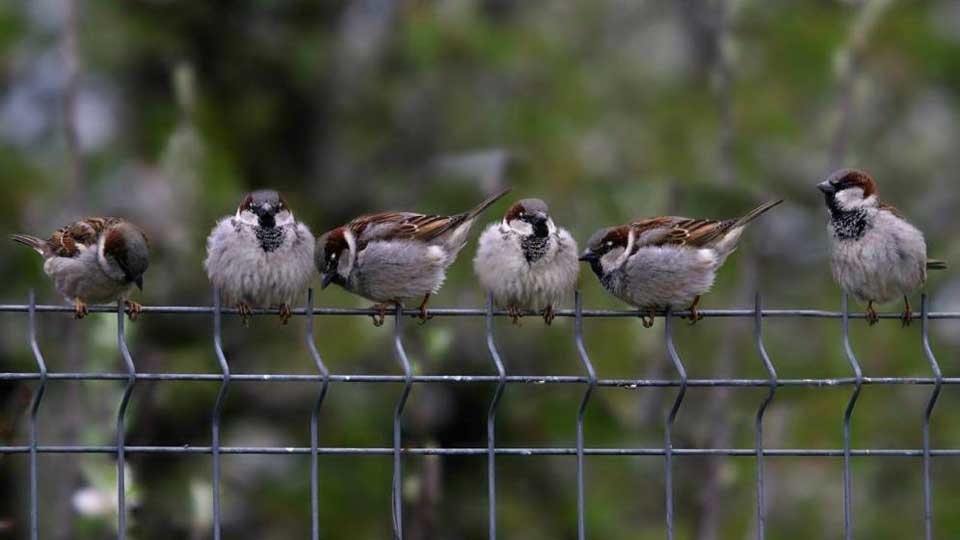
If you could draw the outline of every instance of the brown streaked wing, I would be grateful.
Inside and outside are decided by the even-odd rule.
[[[694,247],[702,247],[719,238],[735,224],[735,220],[726,220],[722,221],[676,217],[658,217],[635,222],[631,225],[637,233],[639,245],[688,245]]]
[[[110,227],[123,221],[122,219],[113,217],[90,217],[70,224],[60,228],[47,241],[52,252],[56,255],[62,257],[74,257],[80,252],[79,247],[95,245],[101,233]]]
[[[360,240],[361,246],[372,240],[407,239],[414,239],[426,241],[430,240],[446,230],[455,217],[434,215],[428,215],[406,212],[387,212],[367,216],[363,216],[352,221],[349,226]]]

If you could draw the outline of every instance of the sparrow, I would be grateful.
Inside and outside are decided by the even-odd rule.
[[[88,314],[87,303],[123,302],[129,319],[136,320],[141,310],[141,305],[127,299],[134,286],[142,290],[143,276],[149,265],[149,242],[144,232],[135,225],[121,218],[111,217],[90,217],[59,228],[48,240],[25,234],[14,234],[9,237],[14,241],[32,248],[44,258],[44,272],[53,279],[56,290],[74,304],[75,318],[81,319]]]
[[[235,215],[222,218],[214,227],[207,240],[207,256],[204,265],[211,283],[222,292],[225,304],[236,306],[241,315],[243,324],[248,327],[253,307],[279,307],[281,323],[286,325],[292,315],[291,306],[309,285],[313,271],[314,238],[307,226],[297,221],[284,199],[275,190],[259,190],[247,194],[236,210]]]
[[[406,299],[424,297],[419,307],[421,323],[429,319],[427,305],[431,295],[436,294],[444,282],[447,268],[452,264],[467,241],[467,235],[478,215],[510,191],[505,190],[485,200],[471,210],[451,216],[427,215],[409,212],[386,212],[358,217],[346,224],[325,233],[317,241],[315,262],[322,279],[322,289],[334,283],[351,292],[375,302],[373,320],[375,326],[381,326],[391,305],[401,306]]]
[[[901,318],[902,326],[912,323],[913,315],[908,295],[923,286],[929,269],[946,269],[946,263],[938,260],[928,260],[925,240],[921,231],[907,221],[897,209],[878,199],[876,182],[869,174],[861,170],[845,168],[835,171],[816,186],[824,195],[830,218],[828,228],[831,247],[831,265],[833,276],[844,292],[867,304],[866,316],[870,325],[877,324],[879,317],[873,304],[884,304],[902,297],[906,304]]]
[[[475,272],[483,288],[493,296],[494,305],[507,311],[517,325],[523,310],[541,311],[545,322],[549,326],[554,318],[554,307],[572,292],[576,285],[579,273],[578,252],[576,242],[566,230],[555,225],[549,214],[547,205],[540,199],[531,198],[518,201],[509,208],[500,222],[490,224],[480,236],[478,249],[473,262]]]
[[[652,326],[657,309],[688,309],[691,325],[702,317],[697,310],[701,296],[709,291],[715,280],[716,272],[735,249],[743,231],[748,224],[784,201],[778,200],[764,203],[738,219],[718,220],[695,219],[680,217],[658,217],[640,220],[624,225],[602,229],[592,236],[580,260],[589,263],[604,288],[619,299],[648,312],[640,318],[647,329]]]

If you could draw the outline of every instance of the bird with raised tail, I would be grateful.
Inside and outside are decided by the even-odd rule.
[[[146,235],[135,225],[121,218],[109,217],[94,217],[84,219],[58,229],[48,240],[25,234],[12,234],[11,239],[31,248],[44,258],[44,272],[53,279],[56,289],[74,305],[76,318],[81,320],[88,312],[88,303],[124,302],[128,318],[135,321],[141,310],[141,305],[128,299],[134,287],[143,289],[143,276],[149,266],[149,245]]]
[[[566,230],[557,226],[549,214],[548,206],[541,200],[532,198],[518,201],[509,208],[501,221],[489,225],[480,236],[474,263],[474,270],[483,288],[491,294],[496,307],[507,310],[516,325],[524,310],[541,312],[545,323],[549,325],[554,318],[554,309],[563,300],[571,295],[575,289],[579,273],[578,252],[576,242]]]
[[[901,319],[904,326],[911,324],[913,315],[908,295],[925,285],[928,269],[946,269],[946,262],[928,259],[924,234],[907,220],[897,209],[878,199],[876,182],[867,172],[855,169],[839,169],[816,186],[824,195],[830,218],[828,228],[831,247],[831,265],[833,276],[844,292],[867,304],[866,315],[871,326],[880,320],[874,304],[885,304],[903,297],[905,307]]]
[[[665,216],[639,220],[625,225],[601,229],[592,236],[580,260],[588,263],[606,290],[626,303],[647,312],[642,318],[645,327],[652,327],[655,311],[662,309],[688,309],[692,324],[701,318],[697,310],[701,296],[709,291],[714,283],[717,271],[735,249],[746,226],[783,201],[777,200],[762,204],[740,218],[724,220],[712,220]]]
[[[334,283],[353,293],[375,302],[374,325],[383,325],[386,312],[392,305],[403,305],[403,301],[423,297],[419,306],[421,322],[425,322],[429,317],[427,306],[430,297],[438,292],[444,282],[447,270],[467,242],[467,236],[478,215],[510,191],[505,190],[485,200],[471,210],[450,216],[431,215],[409,212],[387,212],[361,216],[322,235],[317,242],[315,263],[322,279],[322,288]]]
[[[246,195],[233,216],[224,217],[214,227],[207,240],[207,257],[204,263],[208,276],[213,285],[220,290],[225,304],[237,306],[245,326],[249,324],[253,307],[278,308],[282,324],[287,324],[292,314],[291,306],[306,290],[313,276],[313,264],[314,238],[307,226],[297,221],[287,203],[278,192],[271,190],[259,190]]]

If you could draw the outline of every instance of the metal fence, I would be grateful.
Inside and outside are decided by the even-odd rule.
[[[29,444],[25,446],[0,446],[0,454],[29,454],[30,538],[39,537],[38,454],[114,454],[117,461],[118,537],[125,539],[127,515],[124,470],[126,454],[211,454],[213,483],[213,538],[221,538],[220,456],[224,454],[310,455],[312,539],[320,539],[318,458],[322,455],[393,455],[392,508],[394,538],[403,539],[402,468],[404,455],[435,455],[487,457],[489,538],[497,538],[496,458],[500,455],[539,456],[576,456],[578,539],[587,538],[584,456],[664,456],[666,537],[672,540],[674,533],[673,456],[714,456],[751,457],[756,460],[756,527],[758,539],[766,538],[764,460],[769,456],[843,457],[845,538],[852,538],[853,516],[850,457],[906,457],[922,461],[923,505],[926,539],[934,538],[930,464],[933,457],[960,456],[960,449],[931,449],[930,421],[943,385],[960,385],[960,378],[944,378],[929,344],[928,331],[931,319],[960,319],[960,312],[928,312],[929,302],[924,295],[919,314],[923,352],[931,370],[931,378],[865,377],[849,341],[849,322],[865,315],[850,313],[844,297],[841,311],[763,309],[759,294],[753,309],[701,310],[703,317],[753,318],[755,346],[768,376],[764,379],[713,378],[691,380],[674,345],[673,324],[688,312],[663,313],[665,346],[677,374],[675,379],[598,379],[583,339],[583,319],[637,317],[636,311],[584,310],[578,292],[574,309],[557,311],[557,317],[574,318],[574,339],[583,368],[583,376],[509,376],[500,357],[493,329],[494,318],[508,313],[495,310],[488,298],[486,309],[435,309],[430,312],[437,317],[486,317],[486,342],[497,375],[415,375],[406,354],[401,333],[404,317],[417,315],[419,311],[395,309],[394,351],[403,375],[336,375],[327,370],[312,336],[314,316],[370,316],[371,310],[314,308],[312,290],[305,307],[293,311],[305,319],[304,340],[318,371],[315,375],[271,374],[232,374],[222,347],[222,316],[238,310],[222,308],[216,290],[212,306],[144,306],[143,314],[162,313],[213,317],[213,345],[221,374],[139,373],[125,342],[123,307],[93,306],[91,312],[117,312],[117,344],[123,360],[125,372],[49,373],[36,337],[38,312],[71,312],[71,306],[37,305],[32,292],[27,305],[0,305],[0,312],[26,313],[29,323],[28,340],[38,368],[34,373],[0,373],[0,381],[37,381],[29,409]],[[311,382],[317,384],[317,398],[310,413],[310,447],[226,447],[219,444],[223,402],[233,381]],[[125,413],[137,381],[220,381],[220,386],[211,417],[211,446],[130,446],[125,444]],[[475,448],[404,447],[401,421],[407,400],[414,384],[478,384],[495,385],[487,417],[487,446]],[[115,446],[38,445],[37,416],[48,380],[91,381],[119,380],[127,382],[118,407]],[[499,401],[507,384],[580,385],[584,389],[576,417],[576,447],[499,447],[496,440],[496,423]],[[675,399],[664,420],[664,446],[654,448],[586,448],[584,441],[584,416],[595,387],[675,387]],[[768,388],[756,412],[754,448],[674,448],[673,427],[689,387]],[[839,387],[850,387],[850,397],[842,419],[843,449],[765,449],[763,438],[764,415],[780,387]],[[317,440],[323,400],[331,383],[402,383],[393,418],[393,447],[320,447]],[[851,378],[780,379],[763,343],[763,318],[814,318],[838,320],[842,326],[842,340],[852,374]],[[851,448],[850,428],[860,391],[864,385],[919,385],[932,387],[922,418],[922,449]],[[278,313],[274,310],[256,310],[259,314]]]

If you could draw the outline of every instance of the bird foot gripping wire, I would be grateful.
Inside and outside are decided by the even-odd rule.
[[[126,314],[130,321],[137,321],[142,311],[142,305],[136,302],[128,300],[124,300],[124,310]]]
[[[250,327],[250,322],[252,318],[253,314],[251,306],[245,302],[239,302],[236,306],[240,316],[242,324],[246,328]]]
[[[549,303],[545,309],[544,308],[543,314],[543,318],[546,325],[550,326],[555,318],[556,316],[553,305]]]
[[[694,325],[702,319],[703,319],[703,315],[699,312],[698,308],[701,298],[700,296],[696,296],[692,303],[688,308],[689,314],[687,317],[689,320],[689,325]]]
[[[386,303],[379,303],[372,306],[371,308],[374,312],[370,316],[375,327],[380,327],[384,325],[387,311],[391,306]]]
[[[519,306],[515,305],[510,305],[507,309],[507,314],[511,319],[513,325],[518,326],[522,326],[521,320],[522,316],[522,311]]]
[[[282,325],[287,325],[293,314],[291,307],[286,303],[282,303],[279,307],[279,314]]]
[[[83,319],[89,312],[87,304],[77,298],[74,302],[74,318],[78,320]]]
[[[646,311],[641,313],[639,317],[640,317],[642,324],[644,328],[652,328],[654,325],[656,313],[656,308],[650,307]]]
[[[876,325],[879,321],[879,315],[874,306],[874,302],[870,301],[866,309],[865,316],[866,314],[866,319],[869,325],[872,326]]]
[[[902,327],[907,327],[911,325],[914,318],[911,304],[908,297],[904,296],[905,308],[902,314],[901,319],[901,323]]]
[[[433,315],[429,313],[427,307],[431,294],[426,294],[423,299],[421,303],[418,307],[419,313],[417,316],[420,325],[424,324],[429,320],[433,318]]]

